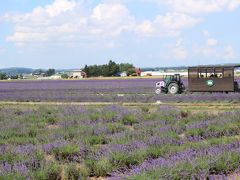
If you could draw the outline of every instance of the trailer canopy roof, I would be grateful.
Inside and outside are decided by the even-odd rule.
[[[205,65],[193,66],[187,67],[190,68],[239,68],[240,66],[240,64],[225,64],[221,65]]]

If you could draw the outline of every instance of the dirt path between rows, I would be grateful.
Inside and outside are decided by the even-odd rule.
[[[152,103],[129,103],[109,102],[24,102],[6,101],[0,101],[0,105],[44,105],[63,106],[71,105],[82,106],[93,106],[112,105],[132,106],[137,106],[135,107],[142,106],[174,106],[183,109],[192,109],[197,111],[198,110],[206,109],[207,110],[223,110],[236,109],[240,109],[240,102],[238,103],[164,103],[160,102]]]

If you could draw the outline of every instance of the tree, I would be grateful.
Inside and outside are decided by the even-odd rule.
[[[107,63],[109,64],[97,65],[90,65],[92,66],[85,65],[84,69],[82,70],[86,73],[88,77],[92,77],[103,76],[108,77],[113,76],[121,72],[125,71],[129,71],[130,69],[134,69],[134,67],[133,65],[128,63],[124,63],[118,64],[111,60]]]
[[[127,70],[131,69],[135,67],[131,64],[127,63],[122,63],[119,65],[120,71],[120,72],[129,71]]]
[[[55,74],[55,69],[48,69],[46,72],[47,77],[48,76],[51,76]]]
[[[62,73],[61,78],[66,79],[70,78],[69,77],[67,74],[63,74]]]
[[[18,79],[19,77],[19,79],[23,79],[23,75],[21,75],[23,74],[19,75]]]
[[[132,75],[136,73],[135,68],[131,68],[127,70],[127,75],[129,75],[127,76]]]
[[[41,69],[37,69],[33,71],[33,74],[37,74],[38,75],[42,73],[43,73],[45,72]]]
[[[10,79],[18,79],[19,77],[19,75],[14,75],[10,76]]]
[[[90,73],[89,72],[89,68],[86,64],[83,70],[87,75],[88,77]]]
[[[101,68],[101,73],[102,71],[101,75],[106,77],[110,76],[109,73],[109,66],[105,64],[106,65],[102,65]]]
[[[120,69],[119,66],[120,65],[117,65],[114,61],[110,60],[108,64],[108,76],[112,76],[118,73]]]
[[[8,78],[6,74],[4,73],[0,73],[0,80],[3,80]]]

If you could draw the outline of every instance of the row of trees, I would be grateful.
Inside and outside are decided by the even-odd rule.
[[[134,66],[132,64],[126,63],[122,63],[118,64],[115,62],[111,60],[106,64],[100,65],[90,65],[92,66],[85,65],[84,69],[83,70],[87,75],[89,77],[95,77],[102,76],[107,77],[116,76],[120,76],[121,71],[122,72],[126,72],[127,75],[136,75],[136,71]],[[33,75],[41,75],[47,77],[54,75],[56,73],[55,69],[41,70],[43,69],[37,69],[32,72]],[[9,79],[7,78],[16,79],[21,79],[24,77],[21,75],[8,75],[5,73],[0,73],[0,80]],[[67,74],[63,74],[62,77],[63,78],[67,79],[68,77],[68,75]]]
[[[3,80],[8,78],[8,76],[4,73],[0,73],[0,80]]]
[[[0,72],[0,80],[13,79],[23,79],[23,75],[22,74],[14,75],[9,75],[6,73]],[[39,69],[34,71],[33,70],[33,74],[38,75],[44,74],[44,76],[51,76],[55,74],[55,69],[49,69],[46,71]]]
[[[92,66],[85,65],[84,69],[83,70],[87,75],[89,77],[105,76],[106,77],[112,76],[116,76],[120,74],[120,72],[124,72],[123,71],[127,72],[128,75],[132,75],[130,74],[135,73],[135,69],[133,65],[128,63],[124,63],[118,64],[111,60],[107,63],[109,64],[99,65],[90,65]]]
[[[32,73],[37,75],[44,74],[46,76],[51,76],[55,74],[55,69],[50,69],[52,68],[48,69],[47,71],[40,69],[35,70],[35,71]]]
[[[21,75],[8,75],[5,73],[0,73],[0,80],[5,80],[10,78],[11,79],[23,79],[23,76]]]

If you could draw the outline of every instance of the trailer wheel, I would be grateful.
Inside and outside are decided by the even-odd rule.
[[[179,91],[179,87],[177,83],[171,83],[168,87],[168,92],[171,94],[177,94]]]

